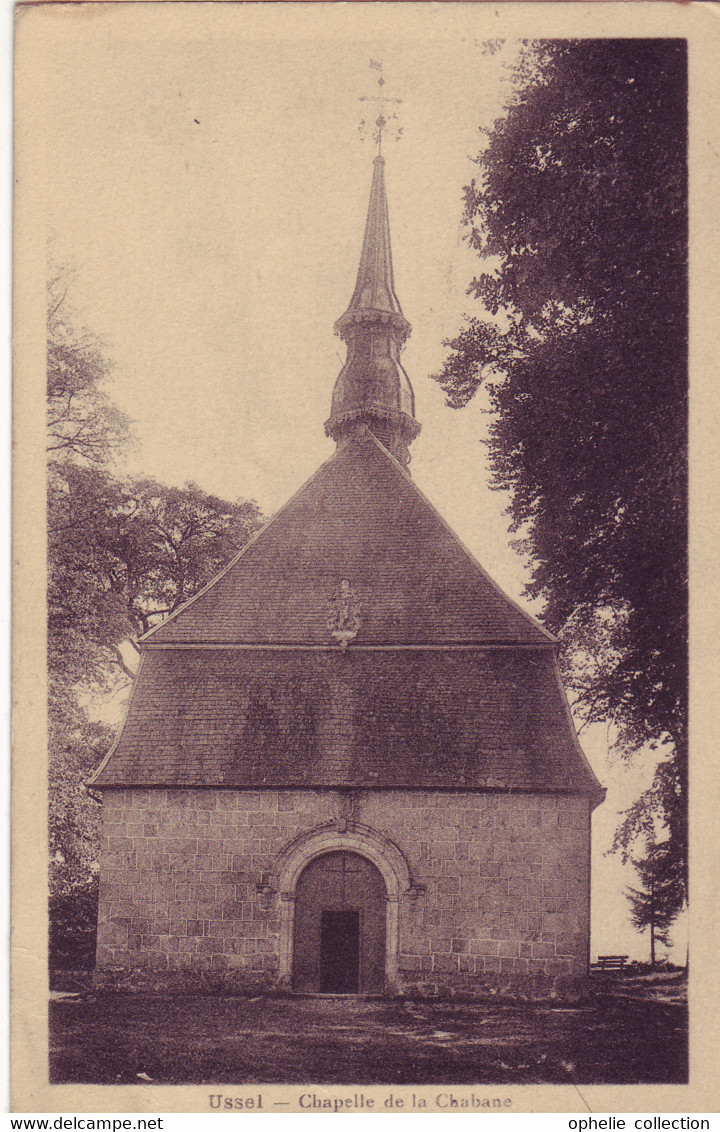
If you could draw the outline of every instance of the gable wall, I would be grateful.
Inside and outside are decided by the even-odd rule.
[[[282,897],[273,887],[278,856],[293,838],[331,822],[359,823],[392,840],[404,854],[417,893],[401,895],[399,905],[398,990],[432,993],[451,988],[476,992],[493,987],[544,991],[568,985],[586,975],[589,934],[589,818],[587,797],[575,796],[426,791],[276,791],[130,789],[105,791],[97,966],[106,972],[201,975],[244,988],[273,986],[278,980]]]

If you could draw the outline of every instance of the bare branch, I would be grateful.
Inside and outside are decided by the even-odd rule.
[[[119,648],[114,649],[115,662],[120,668],[123,673],[132,681],[134,681],[136,674],[126,664]]]

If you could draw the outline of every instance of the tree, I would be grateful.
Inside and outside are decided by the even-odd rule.
[[[75,331],[62,273],[49,286],[48,345],[48,618],[51,956],[55,962],[75,962],[93,955],[99,827],[99,801],[84,785],[111,746],[112,730],[92,717],[90,708],[102,695],[117,694],[134,675],[130,657],[136,637],[193,596],[240,548],[260,525],[260,509],[251,501],[226,502],[190,484],[177,488],[117,474],[117,461],[130,442],[129,421],[110,401],[106,388],[111,369],[106,347],[89,333]]]
[[[83,785],[108,751],[112,740],[112,729],[98,722],[89,720],[70,690],[63,687],[51,674],[48,747],[49,757],[50,943],[51,967],[91,965],[95,947],[97,904],[97,864],[100,833],[100,809],[97,798]]]
[[[53,963],[62,962],[69,952],[82,959],[92,946],[100,810],[96,800],[83,785],[111,745],[110,729],[90,720],[81,702],[83,686],[87,683],[87,651],[79,634],[57,633],[57,609],[60,599],[66,603],[65,617],[72,617],[71,601],[74,596],[90,609],[92,595],[67,592],[62,599],[50,545],[48,557],[48,717],[50,897],[50,950]],[[60,268],[48,282],[47,325],[47,394],[48,526],[52,529],[62,501],[70,498],[72,470],[78,466],[104,467],[130,442],[129,421],[111,402],[105,390],[112,370],[102,343],[88,333],[76,330],[68,296],[72,274]]]
[[[67,271],[59,271],[48,283],[47,345],[47,427],[49,460],[55,464],[70,461],[105,465],[129,443],[129,422],[127,416],[112,404],[105,387],[113,369],[101,342],[87,332],[78,332],[72,324],[68,300],[69,279]]]
[[[183,488],[168,487],[150,480],[118,478],[102,468],[65,463],[51,478],[49,538],[49,644],[52,669],[87,690],[106,688],[120,672],[133,678],[122,648],[163,617],[175,611],[224,566],[261,524],[257,505],[249,501],[225,502],[190,483]]]
[[[678,863],[669,842],[653,842],[647,847],[646,856],[632,862],[642,885],[641,889],[627,888],[626,893],[631,905],[631,922],[640,933],[650,929],[650,962],[653,969],[656,964],[656,944],[660,943],[667,947],[673,946],[669,936],[669,929],[683,907],[681,883],[676,875]]]
[[[465,188],[465,224],[483,266],[468,290],[483,306],[452,341],[439,380],[452,407],[461,408],[484,386],[492,414],[488,441],[495,488],[509,491],[512,527],[533,564],[528,594],[543,601],[542,621],[559,637],[565,679],[582,723],[603,720],[614,724],[615,746],[627,757],[648,746],[664,753],[652,786],[627,814],[615,842],[625,854],[648,821],[664,823],[679,869],[673,869],[674,883],[685,891],[687,828],[687,277],[686,52],[682,40],[556,40],[526,45],[515,73],[515,94],[504,115],[485,136],[477,178]]]

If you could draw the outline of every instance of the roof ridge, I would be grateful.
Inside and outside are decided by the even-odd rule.
[[[368,429],[368,434],[379,449],[403,476],[423,502],[431,511],[454,541],[500,597],[510,604],[518,613],[533,625],[551,644],[557,644],[557,638],[542,626],[540,622],[531,614],[525,610],[507,594],[484,568],[480,562],[460,538],[441,513],[426,496],[406,470]]]
[[[264,534],[304,492],[330,464],[337,460],[341,453],[341,449],[336,449],[297,490],[268,520],[237,553],[218,574],[214,575],[209,582],[165,619],[138,638],[138,643],[142,644],[158,631],[166,627],[212,588],[236,565]]]
[[[309,501],[313,500],[318,491],[321,497],[326,490],[320,478],[330,476],[329,484],[334,483],[332,468],[336,463],[342,470],[339,475],[357,479],[359,472],[354,462],[370,459],[372,454],[380,453],[381,460],[373,456],[376,469],[384,467],[390,475],[386,489],[394,499],[399,511],[415,503],[425,515],[428,552],[432,554],[435,540],[433,529],[451,556],[446,566],[451,580],[455,569],[469,571],[470,578],[474,575],[480,592],[496,606],[498,615],[505,618],[505,624],[499,636],[508,643],[556,645],[556,639],[530,614],[503,591],[413,480],[402,464],[368,427],[349,438],[318,468],[230,561],[225,567],[168,617],[143,635],[139,640],[140,646],[165,643],[163,632],[217,586],[250,555],[280,520],[298,506],[302,509],[304,497],[309,493]],[[186,626],[188,643],[199,632],[200,622],[191,614],[191,622]],[[169,642],[186,641],[186,635],[183,630],[170,629]],[[400,490],[400,483],[393,489],[393,478],[397,473],[401,478],[400,482],[410,488],[409,492]],[[255,631],[247,639],[243,634],[234,639],[258,644]],[[468,637],[461,629],[460,635],[469,645],[476,632],[474,628]],[[240,569],[253,572],[253,558]],[[262,634],[265,642],[273,642],[274,633]],[[269,536],[271,549],[273,545],[273,536]],[[322,527],[322,518],[318,514],[318,522]],[[212,606],[208,616],[214,617]],[[210,638],[216,639],[214,631]]]

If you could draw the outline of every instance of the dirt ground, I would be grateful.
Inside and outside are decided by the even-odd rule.
[[[156,1084],[231,1083],[342,1083],[346,1084],[475,1083],[681,1083],[687,1080],[687,1010],[684,999],[684,982],[678,978],[622,979],[598,988],[591,999],[583,1003],[441,1003],[325,996],[258,998],[196,996],[187,998],[99,992],[57,997],[50,1004],[50,1080],[55,1083],[141,1084],[151,1078]]]

